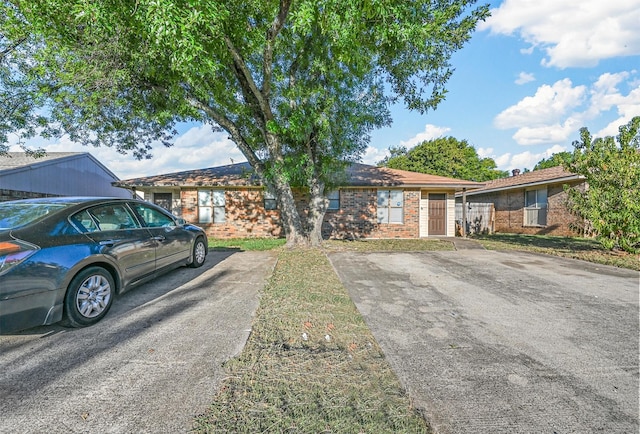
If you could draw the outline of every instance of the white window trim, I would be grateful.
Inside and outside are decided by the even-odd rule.
[[[543,188],[534,188],[525,190],[523,213],[523,227],[547,227],[548,195],[547,187]],[[527,195],[531,192],[535,192],[536,196],[535,202],[531,205],[527,205]],[[540,190],[545,192],[545,202],[541,203],[538,198]],[[543,216],[544,220],[543,224],[540,223],[541,215]],[[529,223],[534,220],[535,220],[535,223]],[[535,215],[535,217],[528,218],[533,215]]]
[[[405,200],[404,195],[404,190],[398,189],[378,189],[376,194],[377,198],[377,224],[397,224],[401,225],[404,224],[404,217],[405,213],[404,208],[404,204]],[[380,206],[380,198],[379,194],[383,192],[387,192],[388,196],[388,201],[386,206]],[[392,221],[392,210],[399,209],[401,210],[401,216],[400,221]],[[393,199],[392,195],[399,192],[401,194],[402,198],[398,205],[397,201],[395,206],[392,201]],[[386,218],[381,218],[381,211],[386,209]]]
[[[198,222],[202,224],[207,224],[226,223],[226,204],[225,189],[200,189],[197,191],[198,197],[197,201],[198,207]],[[208,204],[203,205],[201,193],[208,193]],[[208,218],[204,218],[203,210],[209,210],[206,216]],[[217,209],[219,213],[215,213]]]
[[[328,192],[326,196],[327,196],[328,202],[327,211],[338,211],[340,208],[340,190],[333,190]]]

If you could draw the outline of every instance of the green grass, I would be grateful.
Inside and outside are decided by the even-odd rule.
[[[576,259],[640,271],[640,256],[622,252],[605,250],[595,239],[586,238],[531,235],[507,234],[493,234],[491,235],[479,235],[471,237],[480,242],[486,248],[492,250],[518,250],[535,252]]]
[[[345,290],[322,250],[297,250],[281,249],[278,253],[278,263],[261,296],[249,339],[241,355],[227,363],[227,377],[209,410],[196,420],[195,432],[286,433],[426,433],[430,431],[424,419],[411,405],[409,398],[391,369],[376,341]]]
[[[332,251],[347,251],[370,252],[401,251],[405,252],[420,251],[431,251],[454,250],[453,244],[448,241],[444,241],[433,239],[372,239],[368,240],[326,240],[323,244],[324,249]]]
[[[255,251],[270,250],[285,245],[286,240],[282,238],[244,238],[242,239],[209,239],[209,248],[214,250],[233,249],[251,251]]]

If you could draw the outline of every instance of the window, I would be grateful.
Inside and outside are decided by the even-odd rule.
[[[89,210],[77,214],[72,217],[72,221],[82,227],[88,232],[113,230],[137,228],[139,225],[126,206],[122,204],[113,204],[95,207]]]
[[[145,222],[147,227],[167,227],[176,226],[174,219],[170,216],[164,213],[159,210],[146,205],[143,203],[134,203],[133,206],[135,210]]]
[[[269,190],[265,190],[264,195],[264,206],[265,210],[276,210],[277,208],[277,203],[275,195],[270,191]]]
[[[328,208],[326,209],[331,210],[339,210],[340,206],[340,194],[339,190],[335,190],[327,193],[327,197],[329,201]]]
[[[153,202],[157,205],[171,212],[172,210],[172,193],[154,193],[153,196]]]
[[[377,195],[377,211],[378,223],[387,223],[402,224],[404,215],[403,204],[403,190],[378,190]]]
[[[199,223],[221,223],[225,222],[225,190],[198,190],[198,197]]]
[[[544,189],[529,190],[525,191],[524,226],[546,226],[547,222],[547,191],[545,187]]]

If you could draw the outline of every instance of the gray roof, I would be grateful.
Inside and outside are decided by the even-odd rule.
[[[114,183],[114,185],[127,188],[138,187],[220,186],[257,186],[262,185],[248,162],[229,165],[153,176],[129,179]],[[445,177],[354,163],[347,168],[345,182],[341,183],[343,187],[390,186],[401,186],[443,188],[451,189],[478,188],[485,184]]]
[[[582,176],[574,174],[565,170],[562,166],[553,167],[524,173],[509,177],[486,181],[484,187],[477,189],[467,191],[467,196],[472,195],[505,190],[518,189],[535,186],[579,181],[584,179]]]
[[[0,156],[0,172],[6,174],[10,172],[26,170],[57,163],[61,160],[72,160],[78,158],[88,158],[90,159],[116,180],[118,180],[118,177],[89,153],[83,152],[47,152],[44,156],[38,157],[30,156],[23,152],[9,152]]]

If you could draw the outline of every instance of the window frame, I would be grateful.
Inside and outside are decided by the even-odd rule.
[[[548,197],[548,191],[546,186],[542,188],[531,188],[524,191],[523,223],[524,227],[547,227]],[[535,194],[534,200],[530,201],[530,196],[531,192]],[[544,199],[542,200],[540,192],[544,191]]]
[[[405,201],[403,189],[377,189],[377,224],[404,224],[404,217],[405,213],[404,206]],[[381,194],[386,194],[386,200],[382,198],[388,204],[384,205],[381,205]],[[400,218],[394,215],[394,210],[400,210]],[[398,203],[398,193],[400,196],[400,200]],[[394,199],[396,204],[394,206]]]
[[[265,189],[263,195],[263,205],[265,210],[268,211],[276,210],[278,209],[276,196],[273,192],[268,189]]]
[[[198,218],[198,224],[217,224],[226,222],[226,190],[222,189],[197,189],[197,196]],[[211,210],[206,216],[203,216],[203,210]],[[208,195],[206,199],[203,200],[204,193]],[[207,217],[206,219],[202,217]]]
[[[341,191],[339,190],[332,190],[328,192],[327,192],[326,196],[328,200],[327,211],[338,211],[340,208],[341,195]]]

